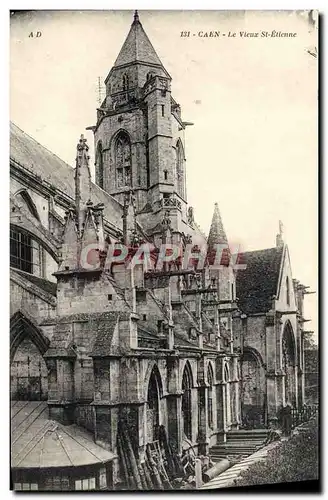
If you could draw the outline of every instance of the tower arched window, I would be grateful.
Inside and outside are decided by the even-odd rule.
[[[123,90],[128,90],[129,86],[129,77],[126,73],[124,74],[123,75]]]
[[[101,142],[99,142],[97,147],[96,160],[96,184],[97,184],[102,188],[104,188],[104,174],[103,155],[103,151]]]
[[[191,399],[192,379],[191,369],[189,363],[187,363],[184,369],[182,381],[182,408],[183,426],[183,430],[185,435],[188,439],[192,439],[192,403]]]
[[[117,188],[132,186],[132,179],[131,156],[131,144],[130,139],[127,133],[121,132],[116,140],[115,147],[115,155],[116,177]]]
[[[213,429],[213,421],[214,423],[213,414],[213,388],[214,378],[213,371],[211,365],[209,365],[208,370],[207,376],[208,386],[208,397],[207,402],[208,424],[209,428]]]
[[[146,76],[146,80],[147,82],[153,78],[154,74],[153,72],[148,72]]]
[[[289,278],[287,275],[286,280],[286,300],[288,307],[290,304],[290,287]]]
[[[176,145],[176,167],[177,187],[177,191],[179,196],[184,199],[185,197],[185,188],[184,163],[184,159],[183,148],[180,140],[179,140]]]

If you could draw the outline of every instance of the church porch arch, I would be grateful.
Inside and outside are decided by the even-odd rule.
[[[11,399],[16,400],[48,400],[48,370],[43,356],[49,345],[49,341],[32,321],[19,310],[12,318],[10,322],[10,369]]]
[[[241,360],[241,405],[242,421],[245,426],[251,428],[260,426],[264,424],[266,419],[265,396],[265,377],[264,366],[262,358],[256,349],[249,347],[245,347],[243,353]]]

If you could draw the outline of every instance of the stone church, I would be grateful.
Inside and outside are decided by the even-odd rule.
[[[213,446],[226,440],[229,433],[246,425],[268,427],[275,420],[278,408],[287,402],[296,408],[304,403],[303,300],[308,288],[292,277],[289,254],[280,231],[274,248],[248,252],[238,256],[243,269],[233,266],[227,236],[216,203],[208,237],[201,231],[195,219],[193,207],[188,207],[184,134],[185,127],[180,106],[173,98],[171,88],[172,81],[146,34],[136,11],[129,33],[105,81],[106,97],[97,111],[96,124],[90,127],[94,134],[96,183],[91,182],[88,146],[83,136],[77,143],[74,169],[13,124],[10,129],[10,281],[11,297],[10,340],[12,480],[14,490],[88,490],[113,489],[121,479],[125,465],[122,448],[129,449],[138,465],[144,461],[148,447],[164,433],[166,446],[178,457],[189,448],[202,455],[208,454]],[[154,268],[141,259],[129,266],[139,247],[146,243],[152,245],[151,262],[158,262],[161,245],[174,246],[183,251],[192,246],[191,266],[182,266],[179,257]],[[203,248],[214,249],[218,245],[226,245],[219,270],[212,265],[207,251],[204,267],[196,267]],[[127,249],[125,258],[106,264],[109,251],[115,246]]]

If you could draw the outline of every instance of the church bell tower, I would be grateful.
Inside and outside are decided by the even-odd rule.
[[[173,224],[179,231],[179,224],[187,219],[186,206],[184,135],[185,125],[182,121],[180,107],[171,96],[171,78],[161,62],[143,28],[136,10],[130,30],[116,60],[105,81],[106,89],[106,97],[97,112],[97,122],[94,127],[95,149],[96,183],[123,204],[125,193],[132,190],[135,197],[137,214],[145,227],[153,227],[162,220],[164,212],[169,209]]]

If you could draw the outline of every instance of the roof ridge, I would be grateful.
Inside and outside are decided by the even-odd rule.
[[[242,254],[251,253],[262,252],[271,250],[282,251],[283,247],[278,247],[274,246],[272,247],[266,248],[254,250],[249,250],[240,252],[238,252]]]
[[[55,153],[42,144],[40,143],[33,137],[15,124],[14,122],[10,121],[11,122],[9,123],[21,131],[19,132],[21,132],[28,137],[34,142],[44,149],[53,156],[54,156],[62,162],[67,166],[73,170],[74,170],[74,166],[73,168],[71,165],[61,158]]]
[[[42,144],[29,134],[19,127],[12,121],[10,121],[10,125],[11,125],[17,129],[25,136],[26,136],[36,144],[58,160],[65,165],[65,166],[70,168],[73,172],[74,174],[75,168],[73,167],[68,163],[52,151]],[[118,205],[118,207],[122,208],[123,206],[118,200],[100,187],[95,182],[91,181],[92,186],[102,191],[113,201]],[[75,202],[75,201],[71,196],[66,193],[66,195],[70,198]],[[19,163],[15,158],[14,156],[13,159]],[[10,157],[12,155],[11,151],[10,153]],[[60,189],[58,188],[56,186],[56,189]]]

